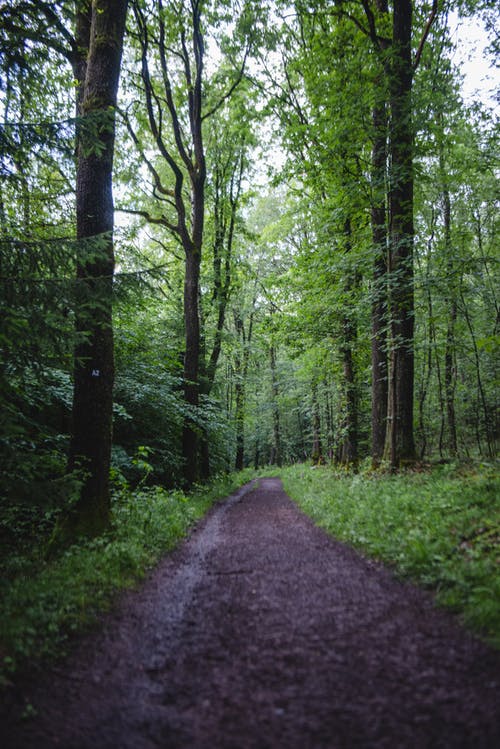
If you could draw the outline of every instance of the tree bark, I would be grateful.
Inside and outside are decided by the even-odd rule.
[[[354,310],[347,308],[342,319],[342,341],[340,346],[342,361],[344,393],[344,408],[343,437],[340,460],[342,464],[350,465],[356,463],[358,456],[358,415],[357,410],[358,406],[355,365],[353,356],[353,352],[356,342],[357,333]],[[351,251],[351,235],[352,231],[351,220],[347,218],[344,225],[345,251],[348,255]],[[345,291],[349,297],[358,283],[355,272],[349,271],[345,280]]]
[[[213,209],[215,232],[213,250],[213,264],[214,280],[212,302],[216,312],[216,324],[212,349],[207,362],[204,355],[200,356],[202,370],[200,379],[204,394],[211,395],[222,347],[223,336],[227,307],[231,293],[233,244],[237,214],[241,192],[244,163],[243,154],[240,153],[236,164],[232,164],[232,169],[226,164],[215,164]],[[204,429],[201,439],[201,478],[208,479],[210,475],[210,453],[207,433]],[[243,448],[237,449],[237,463],[243,460]],[[237,382],[236,399],[238,404],[239,386]],[[228,168],[231,172],[229,179],[227,174]],[[239,395],[244,400],[244,393]]]
[[[454,278],[454,265],[452,253],[451,230],[451,202],[446,173],[446,168],[443,144],[440,143],[439,164],[441,183],[444,232],[444,246],[449,290],[447,302],[447,307],[449,311],[447,327],[444,363],[444,385],[446,404],[446,414],[448,438],[448,448],[451,455],[456,456],[458,452],[458,448],[455,409],[455,388],[456,384],[455,369],[455,325],[457,317],[457,303]]]
[[[372,150],[372,201],[371,216],[372,238],[374,251],[373,272],[373,286],[371,312],[371,356],[372,378],[372,406],[371,415],[372,437],[372,460],[375,467],[383,459],[387,421],[387,397],[388,387],[387,354],[387,238],[385,198],[387,117],[385,105],[381,104],[375,106],[372,113],[372,121],[374,129],[374,140]]]
[[[235,311],[234,318],[238,341],[242,351],[237,353],[235,361],[235,372],[236,376],[235,389],[235,412],[236,434],[236,447],[235,470],[242,470],[244,463],[245,439],[246,388],[250,353],[250,345],[252,340],[253,330],[254,306],[257,299],[254,298],[249,319],[248,329],[245,331],[244,322],[239,312]]]
[[[270,459],[270,463],[278,466],[282,466],[281,438],[280,417],[278,401],[279,393],[279,385],[277,376],[276,359],[276,350],[274,344],[271,344],[270,349],[271,382],[272,392],[272,410],[273,432],[273,441]]]
[[[320,412],[316,384],[312,384],[312,434],[313,438],[312,447],[312,454],[311,458],[314,465],[323,464],[324,462],[321,437],[321,425]]]
[[[341,463],[347,465],[355,464],[358,457],[358,426],[357,399],[354,364],[352,351],[352,347],[355,340],[355,330],[352,321],[346,316],[343,323],[343,330],[344,340],[342,344],[342,358],[345,398],[345,409],[343,429],[344,433],[341,452]]]
[[[81,108],[84,118],[91,118],[99,124],[92,135],[87,127],[79,139],[76,189],[77,211],[77,237],[80,241],[77,260],[77,295],[80,302],[75,315],[77,340],[74,369],[74,394],[68,467],[71,472],[76,469],[83,471],[83,484],[70,521],[72,531],[94,534],[105,529],[109,521],[109,473],[111,452],[114,367],[112,317],[112,294],[114,263],[112,173],[115,130],[114,109],[116,105],[127,4],[127,0],[94,0],[92,7],[92,21]]]
[[[199,298],[200,253],[192,249],[185,253],[184,310],[185,333],[184,380],[184,399],[187,406],[192,413],[188,412],[184,420],[182,440],[182,448],[184,463],[184,478],[187,484],[191,485],[197,481],[199,477],[198,447],[199,443],[199,429],[196,424],[193,411],[199,407],[199,377],[200,343]]]
[[[390,340],[388,412],[385,455],[393,470],[415,459],[415,449],[413,431],[414,351],[414,280],[413,257],[414,232],[413,215],[413,147],[414,143],[411,94],[413,76],[411,54],[412,16],[412,0],[395,0],[393,14],[393,32],[389,79],[391,114],[390,143],[390,185],[389,189],[390,237]]]
[[[235,470],[242,470],[244,461],[244,416],[245,396],[244,349],[243,352],[237,352],[235,358],[235,373],[236,377],[235,386],[235,411],[236,443]],[[235,311],[235,326],[239,345],[244,346],[244,333],[243,322],[239,314]]]

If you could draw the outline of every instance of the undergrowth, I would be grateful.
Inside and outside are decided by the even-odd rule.
[[[398,475],[386,475],[370,472],[353,474],[324,467],[312,467],[301,465],[284,469],[280,472],[286,491],[315,522],[337,538],[354,546],[366,554],[390,564],[403,576],[435,591],[437,603],[449,607],[459,613],[465,624],[500,649],[500,477],[492,465],[484,465],[478,469],[454,467],[439,467],[426,472],[409,472]]]
[[[108,609],[118,590],[134,586],[165,552],[173,548],[185,535],[189,527],[204,515],[212,504],[252,478],[254,472],[245,471],[222,477],[188,495],[178,491],[167,491],[158,486],[130,492],[127,488],[117,492],[113,500],[113,520],[110,532],[100,537],[73,545],[56,560],[45,562],[42,547],[27,551],[24,559],[4,560],[4,573],[8,570],[8,577],[3,575],[0,585],[0,686],[8,684],[16,671],[62,654],[71,636],[83,630],[96,620],[98,614]]]

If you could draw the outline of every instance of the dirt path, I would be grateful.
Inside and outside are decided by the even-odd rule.
[[[295,508],[276,479],[264,479],[257,490],[242,490],[212,512],[180,550],[164,561],[139,592],[127,594],[118,611],[106,619],[102,633],[84,639],[69,661],[18,698],[20,705],[29,699],[38,711],[34,721],[16,721],[16,706],[10,706],[10,718],[3,721],[3,749],[58,748],[69,749],[315,749],[468,747],[490,749],[500,747],[500,656],[460,630],[450,616],[434,609],[430,596],[395,581],[389,572],[330,539]]]

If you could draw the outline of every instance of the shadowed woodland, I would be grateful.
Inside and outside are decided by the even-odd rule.
[[[142,538],[172,502],[162,533],[180,533],[209,506],[206,498],[190,510],[184,495],[236,470],[305,463],[379,475],[440,464],[477,466],[491,477],[498,446],[498,131],[492,106],[485,100],[463,100],[451,17],[482,26],[488,39],[485,63],[499,54],[495,10],[488,0],[413,2],[409,0],[295,0],[129,0],[13,0],[0,4],[0,471],[0,537],[7,576],[28,575],[27,549],[38,548],[36,560],[55,558],[78,538],[94,538],[96,552],[123,519],[140,522]],[[499,542],[488,524],[488,550]],[[148,551],[133,568],[153,563]]]

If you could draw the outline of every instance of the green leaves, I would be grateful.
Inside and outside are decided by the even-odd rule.
[[[192,524],[204,514],[214,501],[225,496],[250,478],[248,473],[220,478],[189,496],[177,491],[168,492],[158,486],[132,493],[125,489],[116,494],[113,500],[113,526],[110,533],[88,542],[72,546],[59,559],[48,564],[40,556],[31,567],[20,564],[17,576],[12,566],[9,578],[3,576],[0,591],[0,642],[2,646],[2,660],[0,664],[0,685],[8,680],[17,669],[42,658],[54,658],[62,654],[70,637],[93,622],[100,611],[107,610],[118,590],[134,585],[161,555],[178,543]]]

